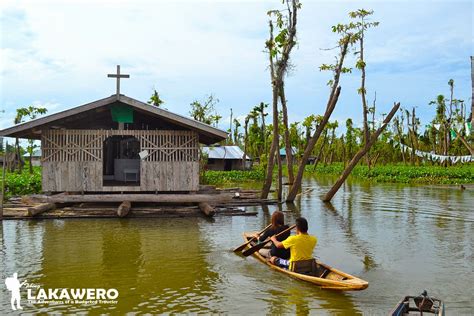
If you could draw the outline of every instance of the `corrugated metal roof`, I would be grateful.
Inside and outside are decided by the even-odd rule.
[[[33,150],[32,158],[33,157],[41,157],[42,154],[41,149],[37,149]],[[26,152],[23,156],[23,157],[28,158],[30,156],[28,152]]]
[[[280,156],[286,156],[286,148],[281,148],[280,151]],[[292,147],[292,153],[294,156],[297,152],[297,148],[296,147]]]
[[[203,153],[207,154],[209,159],[242,159],[244,152],[237,146],[219,146],[217,147],[203,147],[202,149]],[[251,159],[250,158],[247,154],[247,159]]]

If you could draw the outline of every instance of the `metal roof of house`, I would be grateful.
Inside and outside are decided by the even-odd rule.
[[[202,149],[203,153],[207,154],[209,159],[242,159],[244,155],[244,152],[237,146],[219,146],[215,147],[203,147]],[[247,154],[246,157],[248,161],[250,158]]]
[[[281,148],[280,151],[280,156],[286,156],[286,148]],[[297,148],[296,147],[292,147],[292,153],[294,156],[297,152]]]
[[[41,149],[37,149],[33,150],[32,158],[33,157],[41,157],[42,154]],[[27,152],[22,156],[25,158],[29,158],[30,154]]]

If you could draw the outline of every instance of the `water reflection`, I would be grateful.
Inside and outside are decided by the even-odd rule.
[[[360,256],[363,257],[363,263],[366,271],[370,270],[376,267],[377,265],[372,253],[367,246],[367,242],[363,241],[353,232],[352,213],[352,207],[348,208],[346,217],[342,216],[331,203],[322,203],[323,210],[325,210],[334,217],[335,221],[344,233],[344,235],[347,239],[347,242],[351,245],[353,250]]]
[[[426,288],[431,295],[443,298],[451,314],[468,314],[473,306],[470,276],[473,270],[474,216],[472,209],[474,198],[472,191],[437,187],[376,184],[348,181],[330,204],[323,203],[320,199],[335,179],[309,176],[303,185],[303,190],[312,189],[299,196],[295,203],[248,208],[259,212],[256,217],[217,217],[212,222],[201,218],[177,219],[99,219],[24,221],[5,221],[1,223],[0,273],[3,278],[17,271],[20,279],[50,287],[113,287],[119,290],[119,304],[115,306],[77,307],[63,306],[29,306],[29,312],[85,312],[117,314],[131,313],[184,313],[295,314],[386,314],[403,295],[417,294]],[[296,217],[303,216],[309,220],[310,232],[319,238],[315,254],[322,261],[370,282],[369,288],[362,292],[342,293],[327,291],[293,279],[272,270],[251,257],[243,259],[229,250],[242,243],[242,231],[259,231],[268,224],[272,213],[278,209],[284,211],[288,223],[293,223]],[[0,314],[10,313],[9,303],[4,291],[0,289]]]

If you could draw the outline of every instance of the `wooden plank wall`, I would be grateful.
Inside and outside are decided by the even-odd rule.
[[[44,192],[85,191],[197,191],[199,186],[199,156],[198,137],[197,133],[190,131],[166,131],[118,130],[47,130],[42,132],[42,184]],[[107,137],[116,135],[126,136],[134,136],[140,141],[141,151],[147,150],[149,155],[141,161],[140,187],[103,187],[103,143]]]

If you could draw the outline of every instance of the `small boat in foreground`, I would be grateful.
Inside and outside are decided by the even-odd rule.
[[[295,271],[287,270],[272,264],[257,251],[253,253],[253,256],[273,269],[303,281],[309,282],[319,286],[323,289],[327,289],[345,291],[362,290],[367,288],[369,284],[368,282],[356,277],[338,270],[316,260],[307,260],[295,267]],[[250,240],[254,233],[248,232],[244,232],[243,235],[246,242]],[[256,242],[252,242],[246,246],[249,248],[256,245]]]
[[[437,316],[445,316],[444,304],[441,300],[434,298],[428,296],[425,290],[421,295],[416,297],[412,296],[407,296],[400,301],[390,315],[394,316],[415,315],[422,315],[425,313],[433,314]]]

